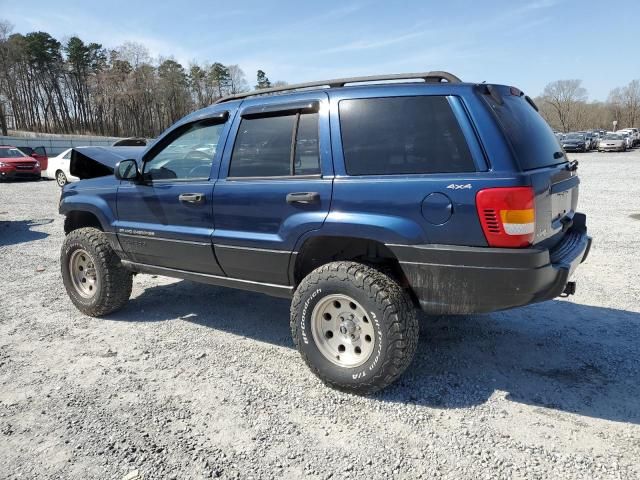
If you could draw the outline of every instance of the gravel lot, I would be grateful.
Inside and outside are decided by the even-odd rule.
[[[570,154],[580,160],[581,204],[596,242],[587,263],[577,271],[578,293],[573,297],[497,314],[446,318],[424,318],[416,360],[398,383],[374,397],[362,398],[329,390],[311,375],[295,351],[289,334],[287,300],[159,277],[137,276],[131,302],[123,311],[101,320],[81,315],[66,297],[57,261],[63,236],[63,219],[56,213],[59,190],[54,182],[0,184],[0,477],[7,478],[310,478],[531,478],[640,479],[640,164],[640,150],[630,153]]]

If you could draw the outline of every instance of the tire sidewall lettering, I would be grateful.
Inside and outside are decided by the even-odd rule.
[[[304,343],[308,345],[309,343],[307,332],[307,313],[309,309],[309,306],[316,297],[322,293],[322,289],[318,288],[307,298],[304,304],[301,316],[300,327],[302,339]]]

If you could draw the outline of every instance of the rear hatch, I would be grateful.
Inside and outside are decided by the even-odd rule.
[[[550,248],[560,241],[571,225],[577,207],[579,187],[579,179],[576,173],[577,162],[570,162],[553,131],[537,110],[533,101],[519,90],[513,87],[490,85],[481,85],[481,95],[495,115],[509,143],[523,175],[529,177],[535,196],[535,229],[533,244]]]

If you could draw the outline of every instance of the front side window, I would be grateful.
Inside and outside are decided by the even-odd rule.
[[[184,180],[209,179],[212,165],[218,143],[224,124],[218,122],[214,123],[205,120],[182,127],[175,133],[175,137],[149,159],[145,160],[143,174],[145,179],[151,181]]]
[[[396,97],[344,100],[339,103],[339,112],[346,171],[350,175],[371,175],[472,172],[476,169],[464,136],[446,97],[442,96],[419,96],[417,97]]]
[[[318,113],[307,113],[259,117],[250,117],[242,119],[235,141],[229,171],[229,177],[275,177],[299,175],[315,175],[320,173],[318,141]]]

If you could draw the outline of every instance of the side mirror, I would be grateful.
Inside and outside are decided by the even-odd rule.
[[[139,178],[139,173],[136,161],[132,159],[126,159],[128,160],[123,160],[117,163],[115,167],[114,172],[115,177],[119,180],[135,180]]]

